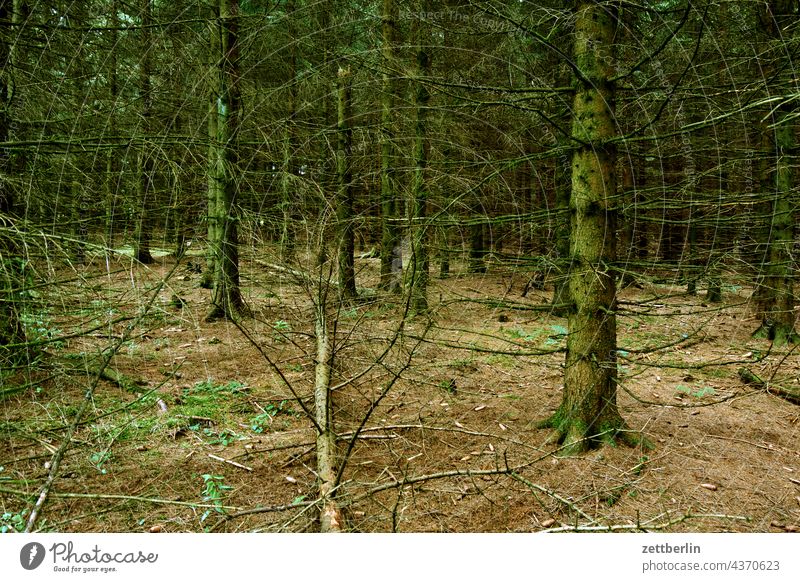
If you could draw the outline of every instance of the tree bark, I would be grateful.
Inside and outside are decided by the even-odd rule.
[[[25,333],[20,318],[20,292],[23,278],[22,269],[23,260],[20,256],[20,248],[12,227],[12,222],[15,212],[15,197],[13,189],[12,164],[11,153],[5,148],[0,148],[0,365],[8,358],[13,359],[18,351],[8,352],[6,346],[13,344],[19,344],[25,342]],[[11,106],[14,95],[13,64],[11,50],[5,39],[0,39],[0,142],[8,142],[12,134]],[[0,0],[0,22],[6,22],[14,18],[14,6],[10,0]]]
[[[571,166],[571,161],[566,154],[558,156],[555,161],[555,213],[556,217],[555,232],[555,269],[554,290],[552,302],[554,315],[563,317],[568,314],[570,304],[569,281],[570,241],[570,216]]]
[[[341,510],[336,502],[334,489],[337,474],[336,451],[336,435],[333,419],[333,408],[330,389],[332,358],[332,344],[327,323],[325,293],[323,289],[323,297],[317,307],[315,323],[316,347],[315,385],[314,391],[315,407],[315,418],[317,427],[316,450],[317,474],[319,481],[319,492],[321,500],[320,513],[320,532],[325,533],[335,533],[343,531],[344,521]]]
[[[299,203],[295,196],[297,191],[295,181],[297,173],[297,165],[295,161],[298,151],[298,145],[296,121],[298,102],[297,56],[297,7],[296,0],[288,0],[286,6],[286,14],[288,25],[288,61],[289,73],[286,118],[284,130],[284,141],[283,164],[280,183],[281,199],[280,203],[283,213],[281,226],[280,245],[281,254],[284,261],[290,261],[295,257],[297,232],[295,227],[296,213]]]
[[[244,314],[244,307],[239,284],[238,236],[237,218],[234,214],[234,203],[238,187],[235,175],[238,158],[238,136],[241,113],[238,62],[238,0],[219,0],[219,27],[220,59],[217,73],[219,80],[216,108],[216,153],[210,166],[216,197],[214,209],[209,208],[209,221],[215,223],[217,243],[215,247],[212,308],[206,319],[212,320],[220,318],[235,319]]]
[[[409,203],[409,220],[411,240],[411,254],[408,267],[407,284],[411,299],[411,307],[414,313],[426,313],[429,308],[427,294],[429,275],[429,256],[427,238],[428,229],[426,224],[428,197],[426,178],[429,150],[427,131],[428,106],[430,94],[424,80],[431,75],[431,60],[427,37],[422,19],[414,19],[414,43],[417,47],[416,62],[416,85],[414,89],[414,121],[415,129],[412,155],[413,159],[413,169],[411,189],[411,199]],[[419,3],[420,13],[426,13],[428,9],[428,1],[422,0]]]
[[[769,238],[767,244],[767,263],[762,265],[763,280],[757,293],[762,324],[754,333],[754,337],[771,339],[777,345],[800,342],[800,337],[795,330],[792,252],[794,237],[793,205],[792,201],[794,180],[791,158],[795,146],[794,125],[790,120],[793,115],[791,107],[782,104],[773,114],[773,126],[765,128],[769,134],[766,141],[771,147],[768,158],[774,160],[774,179],[771,198]],[[772,42],[782,42],[781,23],[790,18],[796,18],[794,3],[787,0],[771,0],[765,7],[761,20]]]
[[[381,215],[380,288],[399,293],[402,267],[402,253],[400,249],[400,238],[397,225],[394,221],[398,216],[396,193],[396,159],[394,139],[394,104],[396,96],[396,85],[394,68],[397,64],[395,56],[398,10],[395,0],[383,0],[381,19],[382,45],[381,50],[383,64],[381,106],[380,144],[381,170]]]
[[[617,16],[611,5],[591,0],[579,0],[577,4],[574,45],[576,62],[584,77],[577,80],[573,108],[572,138],[580,145],[573,153],[570,242],[571,264],[569,286],[572,304],[569,312],[564,394],[561,405],[552,417],[540,425],[555,429],[566,454],[579,453],[601,442],[611,443],[617,438],[629,443],[634,442],[626,432],[626,426],[618,411],[616,401],[617,364],[616,359],[615,273],[613,267],[616,253],[615,164],[615,147],[610,141],[617,134],[614,113],[615,87],[610,79],[614,74],[613,47]]]
[[[207,128],[208,136],[207,171],[207,210],[206,214],[207,226],[207,236],[206,265],[201,278],[200,287],[208,289],[213,289],[216,267],[216,263],[219,252],[219,238],[217,219],[217,200],[221,197],[218,192],[220,185],[217,175],[217,167],[220,148],[217,140],[218,110],[218,97],[220,93],[220,77],[221,57],[219,20],[219,5],[212,6],[214,18],[209,29],[208,119]]]
[[[480,223],[470,225],[470,244],[468,268],[468,272],[473,273],[485,273],[487,269],[485,259],[487,254],[486,233],[486,225]]]
[[[337,111],[338,115],[337,130],[337,201],[336,210],[339,242],[338,253],[338,278],[340,297],[344,299],[351,299],[357,296],[355,279],[354,256],[355,245],[354,234],[354,203],[352,179],[352,130],[351,89],[352,79],[350,69],[339,69],[337,85]]]
[[[108,85],[110,103],[108,121],[108,132],[109,136],[115,136],[117,131],[117,112],[119,93],[117,51],[113,49],[117,44],[119,35],[117,29],[119,25],[119,13],[118,0],[111,0],[111,19],[110,44],[112,48],[109,52],[108,65]],[[106,199],[106,210],[105,243],[108,248],[112,248],[115,234],[115,215],[117,208],[117,191],[119,171],[118,156],[118,151],[113,148],[109,148],[106,155],[106,161],[104,186]]]
[[[140,205],[138,219],[134,235],[134,258],[141,263],[150,264],[154,262],[150,249],[152,234],[152,207],[154,207],[153,170],[154,165],[150,148],[146,146],[140,151],[139,160],[139,175],[137,187],[137,198]],[[150,138],[152,131],[152,121],[153,111],[151,74],[152,76],[151,37],[152,11],[151,0],[141,0],[141,43],[140,78],[139,90],[142,107],[141,112],[141,126],[145,141]]]

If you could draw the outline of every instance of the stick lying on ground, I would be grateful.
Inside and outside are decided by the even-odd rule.
[[[794,404],[800,405],[800,389],[788,388],[771,383],[762,379],[747,368],[742,367],[737,371],[742,383],[764,389],[769,393],[780,397]]]

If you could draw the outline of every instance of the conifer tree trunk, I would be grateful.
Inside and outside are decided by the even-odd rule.
[[[351,299],[357,296],[355,280],[354,255],[354,206],[352,179],[352,129],[350,125],[352,116],[351,105],[351,73],[349,68],[338,70],[337,93],[337,129],[338,139],[336,164],[338,185],[336,210],[339,242],[338,253],[338,273],[340,296],[344,299]]]
[[[206,319],[212,320],[219,318],[236,319],[244,313],[239,281],[238,237],[237,218],[234,214],[234,203],[238,186],[235,174],[238,160],[238,135],[241,118],[238,61],[238,0],[219,0],[219,42],[218,89],[216,104],[216,139],[212,140],[216,151],[209,166],[215,199],[213,208],[209,207],[209,222],[214,224],[216,243],[214,247],[214,266],[212,308]]]
[[[555,264],[554,291],[552,301],[554,315],[565,317],[568,313],[568,308],[570,301],[569,291],[570,231],[570,214],[569,210],[572,185],[572,153],[568,148],[570,144],[569,137],[559,132],[555,138],[557,148],[562,148],[555,160],[554,176],[555,202],[554,246]],[[552,58],[551,65],[556,72],[556,83],[560,86],[567,86],[572,82],[567,69]],[[558,112],[559,120],[565,127],[569,125],[570,117],[570,112],[566,104],[562,104],[563,111]]]
[[[154,262],[150,249],[152,234],[152,208],[154,204],[153,173],[153,161],[151,148],[146,145],[140,150],[139,161],[139,175],[137,185],[137,198],[139,205],[139,213],[135,231],[133,244],[134,250],[134,258],[144,264],[149,264]],[[152,13],[151,0],[141,0],[141,45],[142,51],[140,63],[140,84],[139,88],[142,107],[141,114],[141,126],[145,141],[150,138],[152,131],[152,119],[153,111],[151,83],[152,68],[151,45],[151,35]]]
[[[797,343],[800,339],[794,328],[795,319],[791,252],[794,240],[794,223],[791,199],[793,182],[789,154],[794,146],[794,136],[792,124],[784,121],[790,112],[783,108],[777,113],[780,117],[774,130],[774,139],[775,179],[772,193],[768,251],[768,260],[762,268],[764,272],[761,309],[762,319],[761,326],[754,333],[754,337],[773,339],[776,345],[784,345],[788,343]]]
[[[616,361],[615,274],[613,267],[616,252],[615,165],[615,148],[608,140],[616,135],[614,112],[614,84],[610,79],[614,74],[613,47],[617,15],[610,4],[593,0],[578,0],[576,11],[574,57],[583,78],[577,79],[573,110],[572,136],[580,145],[573,154],[572,173],[570,250],[571,264],[569,287],[572,305],[569,311],[564,393],[561,405],[553,416],[539,425],[556,429],[559,441],[564,443],[566,455],[581,452],[600,442],[612,442],[618,437],[627,442],[633,441],[624,434],[625,424],[618,411],[616,401],[617,365]]]
[[[294,210],[299,202],[295,198],[296,188],[294,181],[296,176],[297,166],[295,160],[298,150],[296,119],[298,105],[296,23],[298,17],[296,0],[288,0],[286,6],[289,38],[288,53],[288,63],[289,73],[286,118],[284,130],[284,141],[283,164],[280,183],[281,197],[280,205],[283,211],[280,240],[280,248],[283,260],[291,260],[295,255],[297,231],[295,226],[296,214]]]
[[[13,234],[12,221],[15,214],[15,198],[10,174],[12,165],[10,152],[5,148],[0,148],[0,367],[4,366],[4,361],[12,355],[6,348],[9,344],[16,344],[25,342],[25,334],[20,318],[20,307],[18,300],[22,277],[20,250],[18,242]],[[10,48],[3,37],[0,41],[0,142],[8,142],[12,134],[11,103],[14,96],[13,67]],[[14,16],[14,6],[10,0],[0,0],[0,22],[9,22]]]
[[[469,226],[470,236],[470,244],[468,268],[468,272],[473,273],[485,273],[487,269],[485,259],[487,254],[486,233],[486,225],[482,223],[478,223]]]
[[[569,212],[571,184],[571,161],[567,155],[563,154],[558,156],[555,161],[555,203],[557,222],[555,229],[555,245],[556,273],[554,283],[554,290],[552,302],[554,314],[562,317],[567,315],[570,300],[569,291],[569,284],[570,224]]]
[[[332,151],[327,136],[330,128],[336,124],[335,118],[336,106],[334,102],[334,95],[336,91],[336,70],[332,67],[335,63],[335,48],[332,24],[335,19],[333,0],[321,0],[315,4],[319,10],[316,23],[320,32],[321,54],[321,59],[317,69],[318,83],[323,88],[321,97],[322,105],[322,115],[319,134],[323,138],[318,140],[319,174],[319,188],[322,195],[321,207],[317,208],[321,218],[325,213],[324,206],[329,197],[335,196],[336,180],[335,155],[331,155]],[[317,259],[317,264],[321,266],[329,260],[328,241],[322,227],[319,238],[319,243],[316,249]]]
[[[381,228],[382,232],[380,251],[380,287],[393,292],[399,292],[402,266],[402,252],[400,246],[400,238],[397,224],[393,222],[398,216],[396,193],[396,159],[394,139],[394,108],[396,85],[394,68],[397,64],[395,56],[398,10],[395,0],[382,0],[382,46],[381,51],[383,63],[381,104],[380,146],[381,168]]]
[[[207,209],[206,213],[207,225],[207,236],[206,265],[201,278],[200,287],[208,289],[213,289],[216,267],[216,263],[219,252],[219,239],[217,219],[217,201],[220,196],[218,192],[220,185],[217,175],[218,158],[220,149],[217,140],[218,110],[218,97],[220,93],[220,82],[221,58],[219,18],[219,6],[215,5],[211,7],[214,15],[209,31],[208,118],[207,128],[208,136],[207,171]]]
[[[119,153],[113,148],[109,148],[106,155],[106,161],[104,186],[106,201],[106,221],[105,230],[106,246],[112,249],[115,232],[115,216],[117,204],[117,188],[119,172],[119,167],[117,159]],[[112,49],[109,53],[108,87],[111,112],[108,121],[108,135],[116,137],[117,127],[116,123],[119,92],[117,51]],[[117,0],[112,0],[110,21],[112,30],[109,31],[111,47],[115,47],[119,36],[117,29],[119,25],[119,9]]]
[[[800,342],[800,337],[795,330],[792,252],[794,239],[793,198],[794,179],[791,158],[795,147],[794,126],[791,120],[794,115],[791,106],[781,105],[774,114],[772,126],[765,127],[765,131],[769,133],[763,141],[771,147],[767,159],[774,160],[774,178],[770,184],[771,194],[769,213],[770,226],[768,230],[767,259],[762,266],[763,278],[760,287],[756,292],[758,307],[762,320],[761,326],[754,332],[754,336],[773,340],[776,345]],[[797,17],[795,3],[788,0],[772,0],[764,5],[761,23],[771,41],[782,43],[782,24]]]
[[[321,298],[316,308],[315,323],[316,355],[314,397],[315,401],[315,418],[317,427],[316,448],[316,464],[321,502],[320,509],[320,533],[337,533],[343,530],[344,520],[340,509],[335,499],[335,487],[337,472],[337,458],[336,435],[333,417],[333,407],[330,386],[332,361],[333,357],[331,331],[328,326],[326,311],[326,289],[320,292]]]
[[[425,82],[431,71],[431,59],[423,19],[418,18],[413,21],[415,28],[414,39],[417,47],[416,62],[416,70],[417,80],[414,92],[415,131],[412,156],[414,164],[411,188],[411,199],[409,203],[409,222],[411,233],[411,253],[408,269],[407,284],[411,299],[412,310],[417,313],[424,313],[428,311],[427,291],[429,278],[429,256],[427,239],[428,229],[426,224],[428,196],[426,178],[429,145],[427,131],[428,104],[430,95]],[[428,0],[422,0],[418,3],[421,14],[428,11]]]

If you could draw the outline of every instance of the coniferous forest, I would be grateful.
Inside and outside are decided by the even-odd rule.
[[[503,2],[496,0],[0,0],[0,532],[521,532],[542,531],[787,532],[800,531],[800,361],[796,277],[800,264],[798,162],[800,7],[795,0],[554,0]]]

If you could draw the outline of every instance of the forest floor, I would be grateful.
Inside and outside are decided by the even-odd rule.
[[[561,399],[566,321],[536,307],[550,300],[550,288],[520,296],[526,278],[496,264],[485,274],[467,274],[455,269],[452,278],[431,280],[432,317],[410,319],[396,336],[405,307],[399,297],[376,296],[335,312],[338,350],[333,382],[352,381],[333,392],[342,454],[369,409],[373,410],[353,448],[338,491],[349,531],[524,532],[558,529],[707,532],[773,532],[800,531],[800,408],[765,389],[742,384],[737,371],[743,366],[775,385],[798,386],[800,350],[771,348],[770,342],[749,337],[758,324],[748,309],[749,289],[726,285],[723,305],[704,304],[704,292],[691,298],[675,285],[649,283],[620,291],[619,339],[620,409],[631,430],[643,433],[654,448],[604,447],[576,457],[563,457],[536,423],[553,412]],[[80,532],[313,531],[315,527],[314,430],[287,385],[309,406],[314,379],[313,336],[309,292],[290,275],[253,256],[243,257],[243,292],[254,317],[241,322],[257,346],[232,322],[205,323],[210,292],[199,288],[199,274],[167,257],[148,267],[97,259],[90,265],[53,273],[63,279],[56,296],[38,295],[42,305],[27,323],[45,339],[54,335],[63,339],[47,344],[37,368],[6,379],[0,406],[0,526],[19,527],[44,482],[88,391],[96,382],[90,402],[66,448],[37,529]],[[377,285],[377,259],[359,259],[359,284]],[[112,347],[113,357],[99,380],[100,356]],[[24,390],[9,388],[28,381]]]

